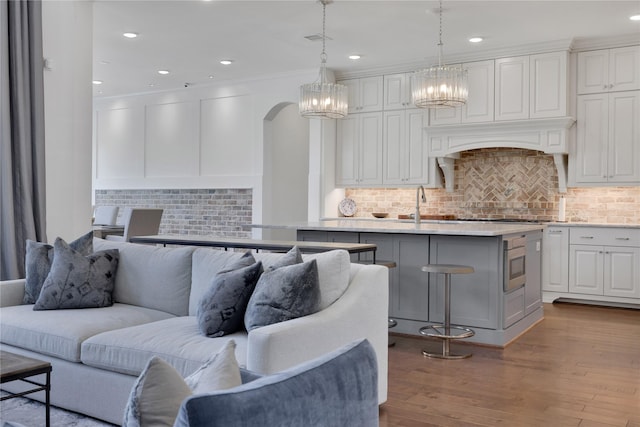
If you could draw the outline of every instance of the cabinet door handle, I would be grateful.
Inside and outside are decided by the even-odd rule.
[[[580,236],[580,238],[587,239],[592,239],[595,237],[591,236]]]
[[[561,230],[549,230],[549,234],[561,234],[564,232]]]
[[[614,239],[619,240],[627,241],[631,239],[628,237],[617,237]]]

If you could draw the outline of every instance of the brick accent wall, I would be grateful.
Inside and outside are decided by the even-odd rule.
[[[252,222],[252,189],[153,189],[151,190],[96,190],[95,197],[96,206],[105,205],[119,206],[121,215],[124,207],[137,207],[160,208],[164,209],[159,233],[164,234],[197,235],[215,235],[225,237],[240,237],[247,238],[251,237],[251,231],[247,226]]]
[[[456,179],[453,193],[448,193],[443,189],[426,189],[427,202],[420,204],[421,213],[432,215],[452,214],[462,218],[499,218],[510,217],[548,221],[558,220],[559,199],[557,172],[552,157],[541,152],[517,149],[480,149],[461,153],[461,158],[455,161]],[[566,197],[566,220],[571,222],[640,224],[640,187],[631,187],[613,187],[569,188]],[[356,216],[372,218],[371,212],[388,212],[390,218],[415,212],[416,187],[405,189],[346,189],[346,196],[355,200],[358,207]]]

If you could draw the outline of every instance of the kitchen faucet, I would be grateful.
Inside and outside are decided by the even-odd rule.
[[[417,187],[416,194],[416,202],[415,221],[416,225],[420,224],[420,190],[422,193],[422,202],[426,204],[426,198],[424,189],[425,188],[421,185]]]

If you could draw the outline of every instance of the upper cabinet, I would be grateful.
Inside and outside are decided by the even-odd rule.
[[[576,150],[569,163],[570,174],[575,180],[575,184],[624,184],[637,185],[640,181],[640,91],[627,91],[607,94],[594,94],[578,96],[577,113],[577,139]]]
[[[640,183],[640,46],[628,47],[581,52],[577,53],[577,130],[575,150],[570,153],[569,162],[569,184],[577,186],[636,185]]]
[[[404,110],[385,111],[383,126],[383,185],[396,187],[421,185],[428,186],[440,186],[441,184],[434,159],[428,156],[426,139],[424,127],[427,121],[427,111],[419,109],[408,109]]]
[[[529,118],[529,56],[520,56],[509,58],[500,58],[495,61],[495,121],[510,120],[520,120]]]
[[[636,90],[640,89],[640,46],[627,47],[581,52],[577,55],[578,68],[577,89],[577,94],[587,94],[619,91]]]
[[[430,126],[475,123],[500,122],[506,121],[566,117],[568,112],[568,53],[563,51],[540,54],[502,58],[491,60],[465,63],[461,65],[468,71],[468,87],[469,95],[467,103],[462,108],[448,109],[438,109],[430,111]]]
[[[413,107],[411,97],[411,77],[412,73],[397,73],[399,74],[385,75],[384,78],[384,111],[399,110]]]
[[[336,181],[336,185],[340,187],[380,186],[382,182],[382,131],[383,117],[381,112],[353,114],[337,121]]]
[[[529,109],[529,118],[534,119],[567,116],[568,92],[567,84],[568,80],[568,52],[555,52],[529,56],[529,68],[530,93],[529,100],[530,104]]]
[[[377,111],[383,110],[383,76],[375,76],[371,77],[343,80],[338,82],[348,87],[348,113],[359,113]]]
[[[466,63],[462,65],[468,72],[468,89],[469,95],[467,103],[460,108],[454,108],[436,109],[430,111],[430,120],[432,125],[440,125],[466,123],[490,122],[494,120],[494,60]]]

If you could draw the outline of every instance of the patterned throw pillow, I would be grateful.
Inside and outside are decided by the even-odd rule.
[[[113,249],[97,252],[86,256],[74,250],[61,238],[57,238],[54,243],[54,255],[50,273],[45,280],[33,310],[40,310],[107,307],[113,304],[112,295],[119,259],[119,250]]]
[[[263,270],[261,261],[252,265],[233,270],[218,273],[214,278],[212,284],[200,300],[197,312],[198,325],[202,334],[211,337],[217,337],[236,332],[242,329],[245,310],[250,297]]]
[[[25,290],[25,294],[23,300],[23,304],[34,304],[38,298],[44,282],[50,271],[54,255],[54,250],[53,246],[44,243],[27,240],[25,262],[26,277]],[[91,231],[69,243],[70,247],[83,255],[88,255],[93,252],[93,232]]]
[[[315,259],[304,263],[281,267],[273,271],[263,273],[256,285],[255,290],[249,301],[244,318],[245,326],[248,331],[259,327],[308,315],[318,311],[320,299],[320,292],[317,263]]]

